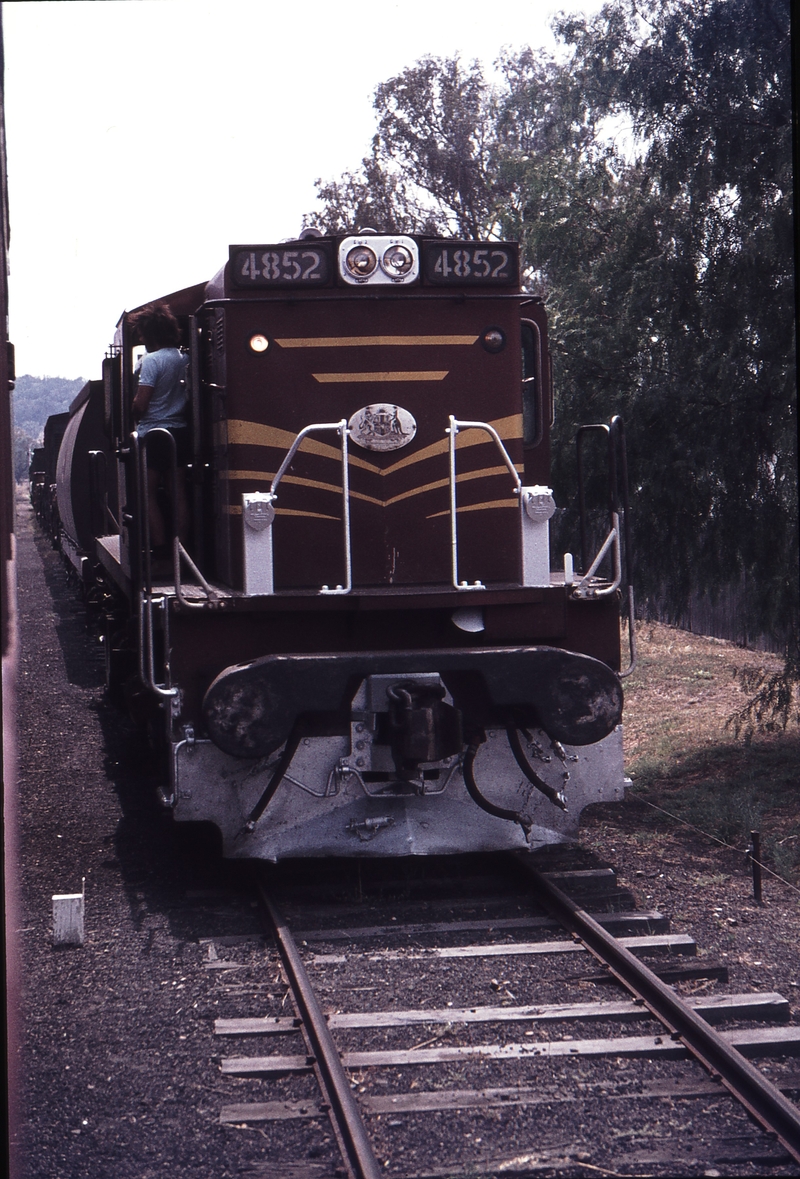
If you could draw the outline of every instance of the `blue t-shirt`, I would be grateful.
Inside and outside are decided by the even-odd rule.
[[[186,409],[188,397],[185,381],[188,356],[174,346],[145,354],[139,372],[139,385],[152,386],[153,392],[146,412],[137,424],[138,434],[144,434],[156,427],[174,428],[187,425]]]

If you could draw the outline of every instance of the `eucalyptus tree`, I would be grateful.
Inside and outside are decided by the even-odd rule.
[[[552,281],[574,324],[583,316],[594,354],[588,363],[579,347],[563,349],[566,392],[577,417],[590,398],[593,379],[609,387],[617,380],[619,405],[628,418],[633,462],[641,488],[638,513],[655,525],[652,541],[640,530],[640,581],[651,593],[664,592],[677,613],[693,586],[713,593],[732,582],[745,585],[744,627],[751,635],[768,631],[783,641],[796,675],[798,602],[796,414],[789,7],[784,0],[619,0],[591,20],[563,19],[556,28],[570,50],[568,72],[598,120],[626,120],[632,133],[628,162],[619,174],[615,205],[621,200],[625,224],[612,220],[606,248],[590,249],[583,255],[584,284],[573,281],[581,260],[554,250],[529,216],[523,229],[544,252]],[[600,326],[608,311],[616,323],[609,339]]]

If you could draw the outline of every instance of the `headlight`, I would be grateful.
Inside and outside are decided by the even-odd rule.
[[[494,327],[485,330],[481,337],[481,343],[485,350],[491,354],[499,353],[505,346],[506,341],[504,333],[498,328]]]
[[[259,353],[267,351],[269,344],[268,338],[264,335],[259,333],[252,336],[249,341],[249,345],[252,351]]]
[[[373,250],[365,246],[358,246],[350,249],[346,256],[346,268],[355,278],[368,278],[377,269],[377,257]]]
[[[381,261],[382,269],[391,277],[402,277],[410,272],[414,264],[414,259],[410,250],[402,245],[391,245],[383,254]]]
[[[385,235],[364,231],[363,235],[345,237],[340,240],[338,248],[338,263],[339,275],[344,282],[352,286],[364,285],[375,286],[407,285],[419,279],[419,247],[414,239],[406,235]]]

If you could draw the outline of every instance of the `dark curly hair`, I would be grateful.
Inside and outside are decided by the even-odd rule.
[[[177,320],[168,306],[163,303],[150,303],[130,315],[129,322],[138,332],[146,347],[148,352],[156,351],[162,348],[179,346],[181,339],[181,330]]]

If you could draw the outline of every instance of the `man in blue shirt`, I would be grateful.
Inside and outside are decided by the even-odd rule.
[[[144,441],[151,430],[167,430],[174,437],[177,453],[177,502],[172,505],[178,538],[186,545],[189,521],[184,468],[190,460],[190,440],[187,419],[188,393],[186,387],[186,371],[188,356],[180,351],[180,327],[170,309],[165,304],[149,304],[131,316],[131,322],[147,350],[138,373],[138,388],[132,403],[132,413],[140,437]],[[168,438],[156,432],[145,444],[147,474],[150,535],[153,557],[157,560],[170,557],[165,523],[158,499],[159,488],[167,481],[171,463],[171,447]]]

